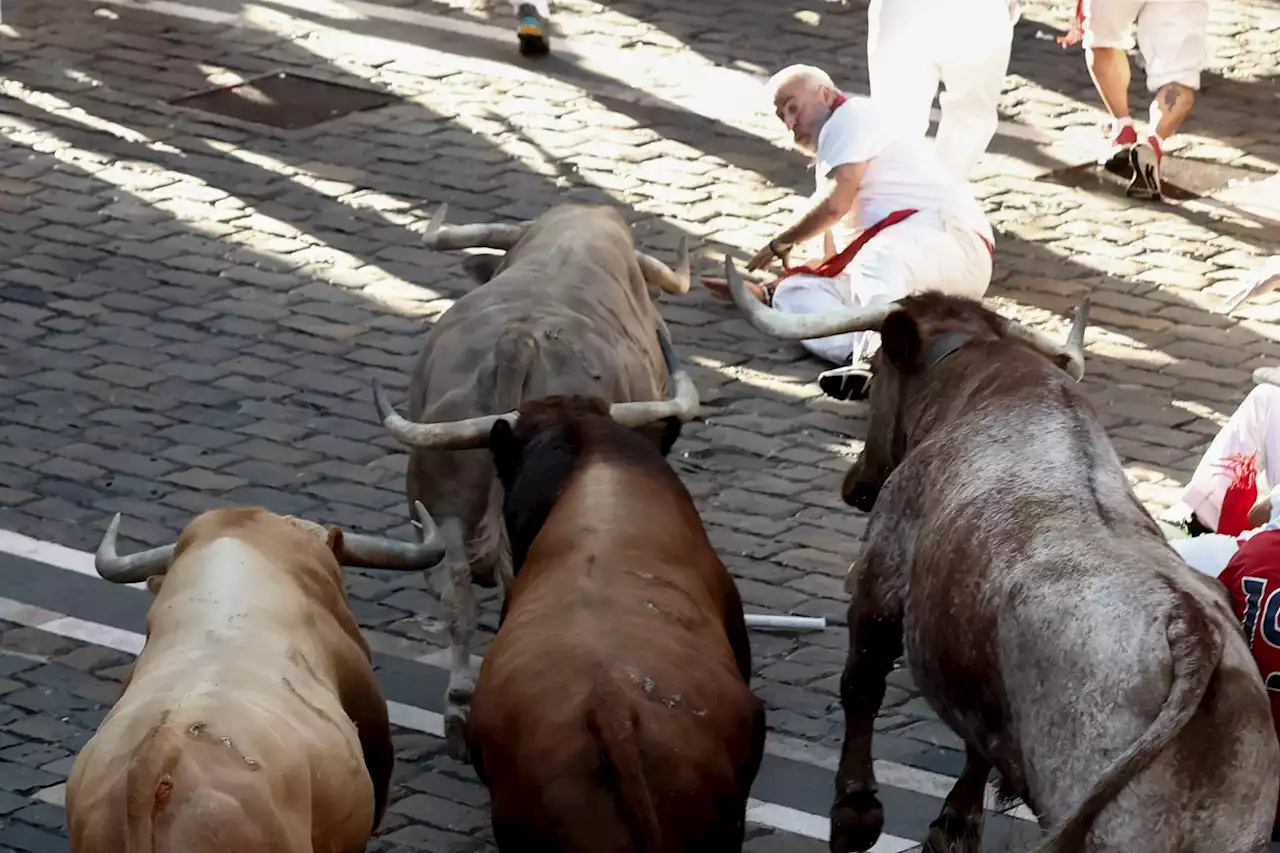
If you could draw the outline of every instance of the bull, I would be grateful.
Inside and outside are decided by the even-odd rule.
[[[1002,318],[973,301],[929,293],[824,319],[801,328],[752,299],[734,274],[734,298],[758,328],[784,338],[868,329],[880,332],[866,444],[841,486],[845,502],[871,514],[864,553],[849,571],[849,654],[840,686],[846,729],[831,817],[832,851],[868,850],[881,832],[884,818],[872,766],[872,725],[885,692],[885,678],[904,648],[914,681],[939,716],[966,744],[965,767],[929,832],[928,851],[978,851],[986,777],[996,767],[1003,797],[1024,800],[1049,832],[1039,851],[1256,851],[1267,844],[1280,780],[1280,756],[1263,687],[1224,588],[1185,566],[1134,493],[1094,410],[1075,383],[1083,376],[1083,338],[1089,302],[1082,303],[1065,346]]]
[[[95,565],[101,577],[118,584],[144,581],[155,597],[148,614],[146,641],[121,696],[76,759],[67,784],[66,805],[71,853],[180,853],[293,853],[362,851],[385,811],[394,757],[386,703],[374,676],[369,648],[349,607],[341,566],[425,571],[443,559],[444,546],[427,511],[416,506],[422,540],[408,543],[349,533],[257,507],[222,508],[203,513],[186,526],[176,543],[129,556],[115,552],[120,516],[114,516],[97,552]]]
[[[468,730],[472,765],[489,789],[494,836],[499,849],[570,853],[680,850],[737,853],[742,847],[747,797],[762,759],[766,729],[763,705],[750,689],[751,657],[740,597],[731,576],[713,550],[688,490],[663,458],[680,432],[679,418],[670,418],[645,434],[622,425],[637,422],[597,398],[572,396],[526,401],[514,418],[498,420],[485,437],[505,493],[504,514],[515,570],[499,628],[481,664]]]
[[[447,546],[441,598],[450,639],[450,674],[445,703],[445,730],[451,754],[465,761],[465,719],[474,685],[470,654],[477,619],[473,585],[504,588],[511,576],[511,556],[501,518],[501,490],[488,452],[467,448],[477,428],[485,435],[497,416],[517,409],[522,401],[551,394],[587,393],[615,403],[661,400],[670,379],[655,332],[666,333],[653,299],[661,292],[679,294],[689,290],[688,247],[682,240],[678,273],[636,249],[628,225],[614,208],[562,205],[529,223],[444,227],[444,205],[428,225],[426,243],[439,250],[482,246],[505,250],[503,255],[471,255],[464,267],[481,286],[460,298],[430,329],[412,374],[408,392],[408,420],[398,415],[374,384],[379,417],[392,436],[411,448],[406,484],[408,502],[421,501],[437,520]]]

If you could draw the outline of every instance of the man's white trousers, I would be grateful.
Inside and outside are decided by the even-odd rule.
[[[985,294],[992,276],[992,255],[979,234],[952,218],[934,211],[923,211],[883,230],[864,245],[842,275],[832,279],[797,273],[779,283],[771,302],[777,310],[792,314],[829,313],[854,305],[864,306],[887,303],[916,292],[932,289],[977,299]],[[880,343],[876,332],[853,332],[801,342],[811,353],[839,365],[869,358]]]
[[[928,131],[930,110],[940,82],[946,88],[939,98],[941,117],[934,143],[940,160],[953,176],[963,183],[997,130],[999,99],[1009,63],[1014,22],[1007,0],[871,0],[868,13],[868,62],[871,96],[881,104],[904,136],[924,137]]]

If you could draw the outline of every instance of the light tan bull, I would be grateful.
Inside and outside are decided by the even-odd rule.
[[[370,651],[350,610],[340,565],[418,571],[437,564],[445,552],[430,516],[418,505],[423,542],[411,544],[352,534],[256,507],[218,509],[200,515],[186,527],[176,544],[125,557],[116,556],[117,514],[98,549],[96,568],[105,579],[121,583],[145,581],[156,597],[147,617],[147,639],[122,695],[75,761],[67,786],[66,803],[71,853],[357,853],[363,849],[385,810],[393,758],[386,704],[373,673]]]

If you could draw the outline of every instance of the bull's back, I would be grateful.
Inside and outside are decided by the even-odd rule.
[[[508,281],[505,274],[459,300],[429,331],[412,377],[410,389],[410,418],[434,421],[509,412],[523,400],[555,394],[595,394],[610,402],[651,399],[659,394],[664,384],[665,370],[656,339],[659,317],[652,304],[632,305],[608,280],[550,293],[533,283]]]
[[[684,849],[692,841],[709,850],[736,849],[730,841],[743,814],[736,805],[726,813],[726,802],[743,805],[758,763],[764,731],[763,707],[743,680],[719,623],[659,625],[642,615],[654,616],[641,594],[627,606],[577,610],[562,604],[531,615],[527,599],[514,606],[486,654],[473,699],[468,735],[492,798],[495,826],[518,826],[559,840],[547,849],[572,850],[570,838],[590,839],[596,852],[638,850],[625,801],[636,792],[620,790],[629,769],[612,767],[634,752],[663,832],[671,834],[662,849]],[[585,829],[581,824],[585,813],[598,825]]]

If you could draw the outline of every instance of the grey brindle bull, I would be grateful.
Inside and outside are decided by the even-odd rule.
[[[832,813],[831,848],[836,853],[869,849],[881,833],[884,818],[872,767],[872,724],[884,695],[886,677],[905,646],[910,672],[929,703],[966,744],[966,765],[930,832],[926,850],[977,853],[986,777],[996,767],[1004,796],[1022,798],[1051,832],[1040,851],[1243,853],[1265,849],[1280,781],[1280,755],[1263,686],[1223,587],[1185,566],[1134,494],[1094,410],[1075,384],[1082,375],[1087,302],[1082,305],[1065,347],[999,316],[973,301],[932,293],[797,323],[753,299],[730,268],[734,299],[758,328],[789,340],[857,330],[879,330],[867,446],[844,480],[843,499],[872,515],[863,555],[850,570],[849,655],[841,686],[846,728]]]
[[[409,419],[399,417],[374,385],[380,419],[395,438],[412,448],[407,477],[408,501],[421,501],[437,521],[447,544],[442,598],[451,642],[450,678],[446,698],[445,725],[450,751],[466,760],[465,723],[474,682],[469,653],[477,620],[473,584],[505,587],[511,576],[511,557],[501,513],[502,493],[490,455],[474,443],[476,435],[487,435],[495,420],[530,399],[554,395],[594,395],[610,403],[637,403],[626,416],[634,427],[678,413],[685,421],[696,413],[696,394],[691,411],[686,398],[663,402],[674,358],[664,324],[653,301],[660,292],[683,294],[690,287],[687,245],[681,240],[679,273],[636,249],[630,229],[616,208],[560,205],[528,224],[442,227],[443,205],[427,229],[427,244],[441,250],[483,246],[505,250],[505,255],[474,255],[464,265],[481,286],[462,297],[436,322],[427,335],[409,384]]]

